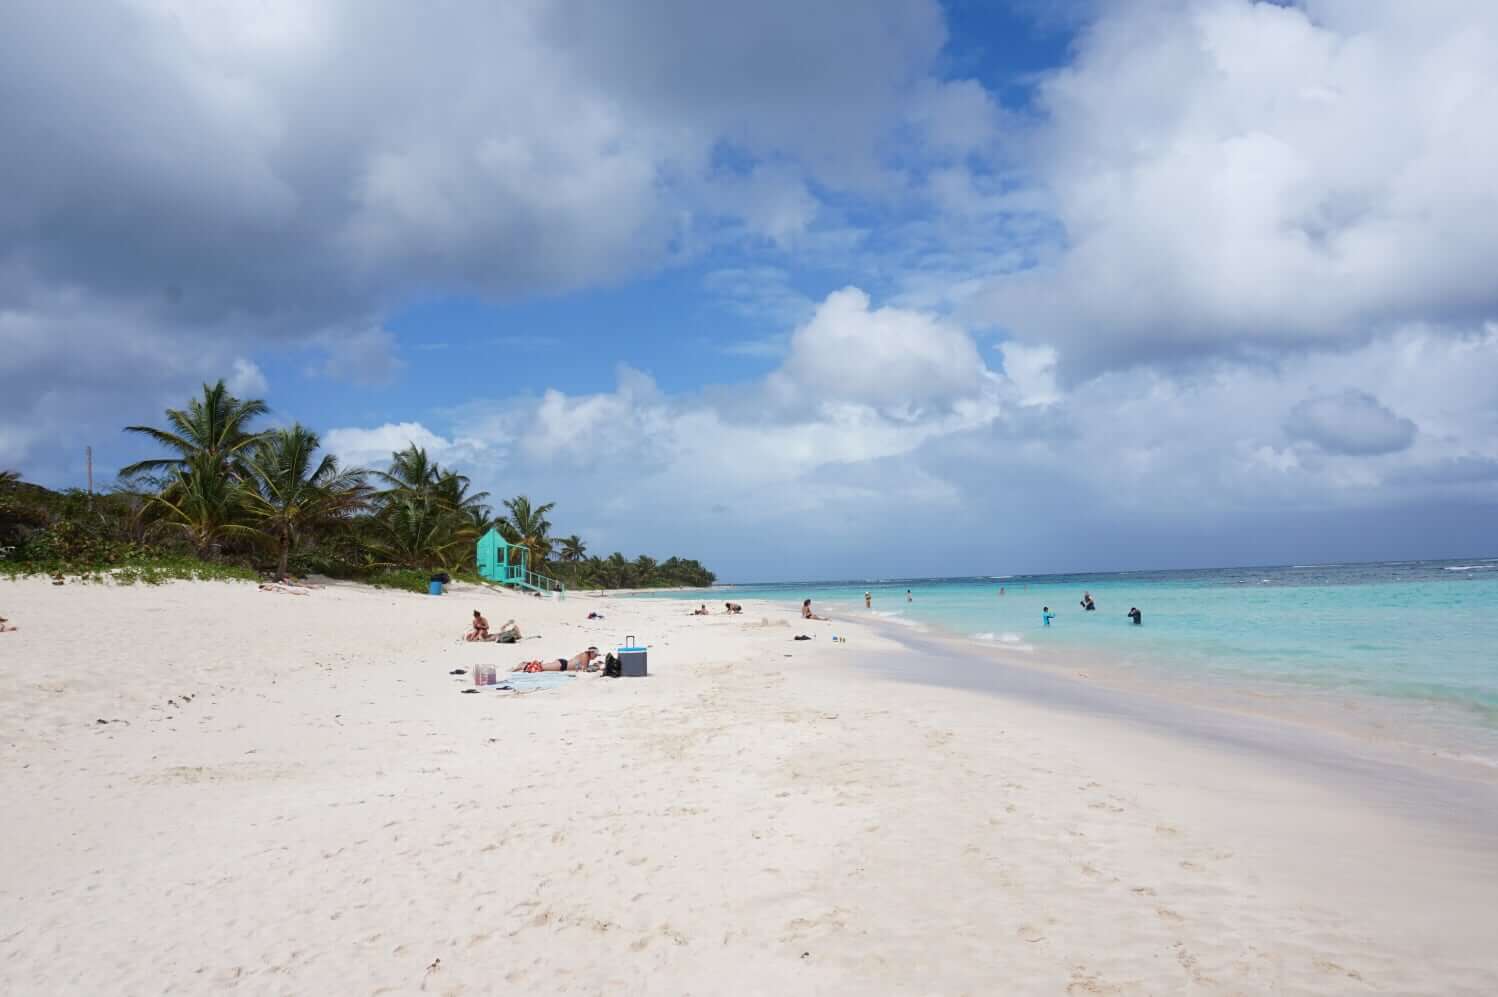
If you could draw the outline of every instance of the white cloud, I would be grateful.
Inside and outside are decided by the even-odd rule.
[[[0,133],[8,138],[0,176],[0,307],[10,338],[0,417],[36,424],[28,453],[90,430],[80,419],[61,425],[41,419],[35,391],[9,387],[46,384],[53,393],[89,395],[88,363],[55,363],[47,334],[83,312],[140,332],[138,336],[69,334],[78,354],[97,355],[103,367],[142,368],[135,391],[178,398],[240,357],[321,346],[330,353],[320,372],[362,383],[389,383],[402,367],[385,324],[393,307],[425,296],[464,295],[500,300],[615,284],[732,244],[755,252],[830,251],[858,235],[822,212],[826,193],[897,190],[901,171],[884,163],[881,144],[906,121],[906,103],[928,90],[946,34],[936,0],[900,0],[871,7],[848,0],[813,5],[771,0],[724,16],[715,5],[619,4],[564,0],[511,4],[458,0],[434,12],[389,0],[223,1],[99,0],[84,17],[62,18],[43,5],[11,5],[0,18],[0,94],[49,94],[49,98],[0,100]],[[135,363],[148,343],[157,362]]]
[[[1022,405],[1048,405],[1060,399],[1056,379],[1057,354],[1053,348],[1046,346],[1029,346],[1013,341],[1006,341],[997,346],[1003,357],[1004,373],[1014,385]]]
[[[772,386],[805,397],[869,404],[887,409],[917,407],[978,394],[988,373],[969,334],[958,326],[927,313],[889,307],[872,309],[867,293],[852,287],[830,294],[809,322],[794,333],[783,371]]]
[[[226,385],[231,393],[239,397],[263,397],[269,389],[269,383],[260,368],[254,363],[242,357],[236,357],[233,362],[231,374],[226,380]]]
[[[336,454],[345,465],[383,470],[390,464],[392,454],[413,445],[426,451],[434,461],[463,470],[502,456],[506,441],[502,439],[480,441],[469,436],[443,437],[418,422],[386,423],[372,428],[345,427],[332,429],[322,435],[322,445],[326,451]]]
[[[828,395],[821,385],[777,371],[759,383],[699,393],[667,394],[645,374],[624,367],[615,390],[581,395],[550,389],[537,398],[478,401],[448,414],[452,432],[421,437],[410,427],[380,427],[366,449],[384,454],[413,437],[500,494],[521,490],[559,500],[557,523],[589,523],[594,549],[682,550],[732,568],[740,577],[815,574],[825,566],[794,567],[790,552],[837,552],[853,570],[879,571],[881,546],[921,516],[921,544],[896,554],[903,572],[980,570],[985,557],[1023,568],[1096,567],[1118,562],[1187,563],[1200,559],[1202,537],[1242,558],[1288,557],[1300,534],[1263,525],[1323,514],[1350,525],[1382,508],[1498,501],[1498,327],[1458,337],[1415,327],[1352,350],[1307,352],[1283,367],[1218,364],[1185,378],[1141,368],[1105,375],[1065,390],[1053,384],[1053,357],[1042,349],[1002,343],[1006,373],[989,371],[969,388],[960,380],[917,411]],[[1400,414],[1380,413],[1380,404],[1322,387],[1347,382],[1366,384],[1369,398],[1401,391]],[[844,291],[821,306],[845,304],[854,318],[882,312]],[[1298,428],[1307,398],[1334,401],[1313,406],[1315,445]],[[902,328],[924,328],[936,318],[894,310]],[[1421,426],[1407,446],[1396,447],[1406,419]],[[468,463],[455,439],[484,456]]]
[[[1072,64],[1050,75],[1039,91],[1045,117],[1024,148],[1035,176],[1049,189],[1066,234],[1057,258],[1035,269],[994,279],[984,295],[983,314],[1022,338],[1057,345],[1065,368],[1081,375],[1129,362],[1168,363],[1193,356],[1359,343],[1413,320],[1467,327],[1498,312],[1498,290],[1487,262],[1498,255],[1498,132],[1484,126],[1498,102],[1498,5],[1454,2],[1437,9],[1396,2],[1341,3],[1310,0],[1303,8],[1235,0],[1112,4],[1083,36]]]

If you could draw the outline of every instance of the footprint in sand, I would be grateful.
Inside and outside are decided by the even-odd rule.
[[[1031,943],[1037,943],[1045,940],[1046,935],[1033,925],[1026,924],[1019,927],[1016,932],[1017,937],[1026,942]]]

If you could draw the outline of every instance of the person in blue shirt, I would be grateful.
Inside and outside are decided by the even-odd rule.
[[[1049,627],[1054,616],[1047,605],[1047,607],[1043,607],[1042,615],[1043,625]]]

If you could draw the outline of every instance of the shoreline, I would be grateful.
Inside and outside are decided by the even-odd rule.
[[[1167,709],[1187,709],[1282,725],[1288,730],[1338,739],[1343,750],[1360,749],[1390,761],[1445,775],[1498,784],[1498,729],[1474,715],[1480,708],[1468,703],[1400,697],[1344,689],[1318,690],[1314,686],[1260,676],[1228,678],[1162,670],[1148,673],[1090,650],[1019,649],[944,626],[938,621],[918,620],[893,610],[866,610],[851,604],[829,603],[838,623],[874,628],[888,638],[912,645],[931,644],[948,653],[1034,674],[1081,683],[1094,689],[1148,699]],[[795,604],[754,597],[744,602],[747,612],[753,604],[773,613],[795,613]],[[907,676],[914,681],[928,681],[922,676]]]
[[[1398,992],[1494,993],[1498,978],[1486,924],[1498,874],[1492,835],[1465,831],[1361,794],[1355,777],[1317,779],[1254,750],[1049,703],[876,675],[871,666],[895,663],[935,672],[952,666],[945,649],[909,646],[865,621],[807,624],[750,600],[742,617],[689,617],[686,603],[605,597],[557,603],[456,584],[446,598],[338,585],[299,597],[219,583],[174,583],[158,587],[50,586],[45,581],[0,583],[6,613],[23,629],[0,640],[0,789],[13,804],[0,833],[0,922],[0,988],[8,992],[220,990],[323,992],[715,991],[797,993],[1336,992],[1359,986]],[[470,668],[615,643],[636,632],[651,646],[649,679],[574,678],[548,692],[467,694]],[[528,637],[518,648],[460,641],[470,609],[519,620]]]

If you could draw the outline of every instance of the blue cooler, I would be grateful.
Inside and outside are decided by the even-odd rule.
[[[627,645],[618,647],[617,654],[620,664],[620,677],[643,677],[647,675],[647,648],[643,646],[636,646],[636,638],[633,634],[626,637]]]

